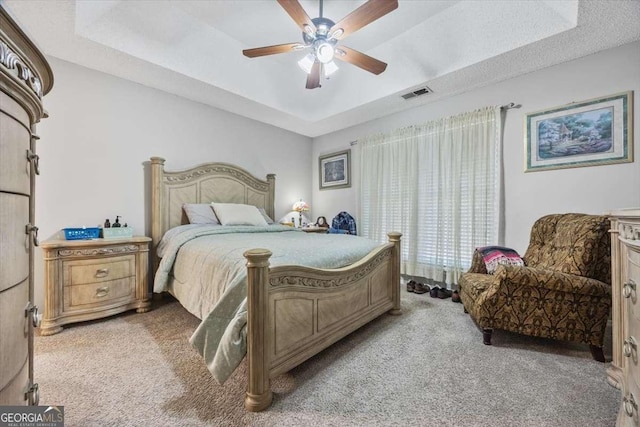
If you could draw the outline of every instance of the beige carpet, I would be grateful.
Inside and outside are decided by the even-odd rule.
[[[266,412],[246,413],[243,407],[246,367],[245,361],[223,387],[213,381],[200,357],[188,344],[188,338],[199,322],[174,301],[162,304],[148,314],[132,313],[70,326],[61,333],[50,337],[36,337],[35,376],[41,391],[41,405],[65,405],[66,426],[355,426],[613,426],[621,394],[606,383],[606,365],[591,360],[588,347],[494,331],[493,346],[482,345],[482,335],[458,303],[403,292],[403,315],[398,317],[385,315],[347,337],[292,371],[273,380],[274,403]]]

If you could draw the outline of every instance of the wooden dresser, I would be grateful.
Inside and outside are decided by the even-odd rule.
[[[621,389],[621,403],[617,421],[617,426],[640,426],[639,416],[640,392],[640,367],[639,363],[640,329],[640,303],[639,298],[640,288],[640,209],[626,209],[611,212],[612,264],[612,323],[613,327],[612,336],[612,345],[613,357],[611,366],[608,371],[608,379],[610,383]]]
[[[133,309],[142,312],[150,311],[150,293],[148,287],[148,254],[150,238],[141,236],[126,239],[62,240],[48,240],[40,243],[44,252],[45,274],[45,305],[44,316],[40,331],[41,335],[50,335],[60,332],[65,324],[105,317]]]
[[[35,175],[39,173],[36,151],[36,141],[35,124],[46,115],[42,103],[42,97],[52,89],[53,75],[45,58],[0,4],[0,405],[26,405],[39,403],[37,385],[33,381],[33,328],[39,321],[38,309],[33,306],[33,253],[37,240],[37,228],[34,224],[34,203]]]

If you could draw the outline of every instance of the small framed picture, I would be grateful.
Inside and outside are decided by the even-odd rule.
[[[525,118],[525,172],[543,170],[633,162],[633,127],[632,123],[633,113],[632,91],[574,103],[527,114]]]
[[[346,188],[351,186],[350,179],[350,149],[320,156],[319,159],[319,189],[322,190],[329,189]]]

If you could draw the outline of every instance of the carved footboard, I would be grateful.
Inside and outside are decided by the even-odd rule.
[[[271,252],[265,249],[255,249],[246,252],[248,275],[248,325],[247,338],[248,380],[245,406],[248,411],[261,411],[270,405],[272,398],[270,386],[270,377],[286,372],[385,312],[400,314],[400,233],[389,233],[389,243],[377,249],[358,262],[345,268],[329,270],[294,266],[269,267]]]

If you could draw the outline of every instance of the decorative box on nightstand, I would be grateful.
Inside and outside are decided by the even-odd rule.
[[[45,274],[45,296],[44,315],[40,329],[42,335],[50,335],[60,332],[64,324],[101,318],[133,309],[140,313],[150,311],[150,295],[148,287],[148,250],[150,238],[142,236],[127,239],[61,240],[49,240],[40,243],[44,252]]]

